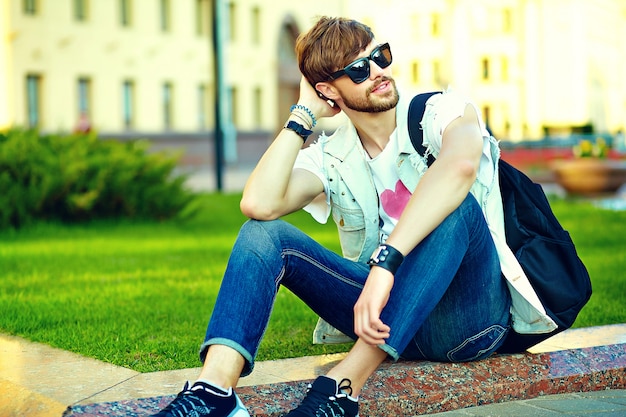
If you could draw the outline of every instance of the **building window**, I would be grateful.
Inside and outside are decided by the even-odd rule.
[[[31,15],[36,15],[38,10],[38,7],[37,0],[23,0],[23,10],[24,14]]]
[[[435,61],[433,64],[433,80],[436,84],[440,84],[442,79],[441,72],[441,66],[439,61]]]
[[[160,5],[161,27],[162,32],[168,32],[171,28],[171,21],[170,4],[170,0],[160,0]]]
[[[162,91],[162,100],[163,116],[164,128],[168,130],[172,128],[173,102],[173,88],[171,82],[167,82],[163,84]]]
[[[509,62],[507,57],[503,57],[501,61],[501,77],[502,81],[506,81],[505,82],[509,80]]]
[[[195,5],[196,29],[196,34],[200,36],[204,35],[208,33],[209,11],[209,4],[207,0],[196,0]]]
[[[74,0],[74,15],[76,20],[79,21],[86,21],[88,18],[88,0]]]
[[[79,115],[83,115],[90,116],[91,108],[91,79],[84,77],[78,78],[78,107]]]
[[[27,123],[29,128],[34,128],[39,126],[41,121],[40,113],[41,111],[41,76],[32,74],[26,76],[26,97]]]
[[[253,45],[259,45],[261,42],[261,24],[260,11],[259,7],[254,7],[252,10],[252,15],[251,31],[252,41]]]
[[[484,123],[485,121],[485,125],[489,130],[490,128],[491,109],[489,105],[484,105],[482,109],[483,117]]]
[[[123,113],[124,127],[127,129],[132,129],[134,126],[134,100],[135,88],[133,80],[127,80],[123,82]]]
[[[78,105],[78,122],[75,128],[75,132],[80,132],[84,133],[89,132],[91,127],[90,123],[91,109],[91,79],[84,77],[78,79],[77,89],[78,87],[78,95],[77,99]]]
[[[486,81],[490,79],[490,66],[489,59],[487,58],[483,58],[481,62],[481,74],[482,80]]]
[[[205,130],[207,127],[207,94],[205,85],[202,84],[198,86],[197,93],[198,122],[198,126],[200,130]]]
[[[120,23],[123,27],[127,27],[131,26],[132,22],[132,12],[131,8],[132,4],[132,0],[119,0],[120,14]]]
[[[256,127],[260,127],[262,124],[262,107],[263,109],[262,100],[262,89],[259,87],[255,88],[253,94],[254,96],[253,100],[254,104],[254,110],[253,108],[254,116],[254,123]]]
[[[438,14],[433,14],[432,16],[432,20],[431,33],[433,37],[438,37],[440,34],[440,15]]]
[[[229,21],[229,35],[228,39],[232,42],[234,42],[236,38],[236,5],[233,3],[229,3],[228,7]]]
[[[512,31],[512,11],[508,8],[503,10],[503,16],[502,14],[503,20],[503,32],[506,33],[511,33]]]
[[[419,65],[417,61],[413,61],[411,65],[411,72],[412,82],[415,84],[419,83]]]
[[[237,111],[238,107],[238,91],[236,87],[230,87],[227,91],[227,99],[230,104],[229,112],[232,116],[232,124],[236,126],[238,123]]]

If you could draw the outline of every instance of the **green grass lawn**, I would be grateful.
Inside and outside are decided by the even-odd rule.
[[[104,222],[76,225],[40,224],[23,230],[0,232],[0,332],[17,335],[143,372],[200,366],[197,354],[212,309],[226,261],[240,225],[245,221],[238,209],[239,195],[202,195],[200,214],[192,220],[160,223]],[[626,213],[601,210],[589,205],[560,200],[553,203],[556,214],[571,234],[592,276],[594,295],[577,320],[576,327],[626,322],[626,280],[623,273],[626,267]],[[289,291],[282,289],[279,294],[273,317],[259,352],[259,360],[344,351],[350,346],[312,346],[310,337],[317,317]],[[286,218],[333,250],[340,251],[334,224],[319,225],[302,211]]]

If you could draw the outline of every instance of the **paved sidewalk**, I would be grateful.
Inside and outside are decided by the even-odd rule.
[[[404,392],[404,406],[429,405],[450,410],[497,401],[506,402],[435,414],[446,416],[581,416],[626,416],[626,323],[583,329],[571,329],[533,348],[534,355],[518,355],[516,369],[505,370],[514,362],[496,358],[469,364],[443,364],[425,363],[407,367],[400,364],[386,364],[364,396],[362,416],[411,417],[419,414],[399,412],[383,414],[365,411],[379,406],[386,407],[388,401],[377,398],[379,392]],[[143,374],[12,336],[0,335],[0,416],[59,417],[71,405],[70,416],[140,416],[154,410],[157,404],[166,403],[180,390],[184,382],[197,378],[199,368]],[[302,395],[307,381],[326,371],[342,358],[344,354],[259,362],[251,376],[241,380],[238,389],[250,401],[248,406],[266,407],[271,400],[284,401]],[[507,402],[507,398],[534,398],[538,398]],[[542,393],[569,392],[562,395],[542,395]],[[495,391],[504,393],[505,397],[493,396]],[[273,400],[265,394],[279,393]],[[278,413],[256,414],[277,417]],[[433,391],[440,383],[442,391]]]
[[[217,190],[216,172],[206,167],[197,167],[195,168],[187,168],[183,170],[187,176],[186,186],[194,191],[209,192],[213,192]],[[225,167],[222,174],[222,192],[240,192],[242,191],[249,176],[254,168],[254,166],[244,165],[234,165]]]
[[[432,414],[432,416],[443,417],[465,417],[469,416],[492,417],[551,417],[564,416],[621,417],[626,416],[626,390],[606,390],[602,391],[562,394],[544,396],[533,399],[486,405],[447,412]]]

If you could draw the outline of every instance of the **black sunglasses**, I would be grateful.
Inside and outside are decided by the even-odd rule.
[[[349,64],[343,69],[335,72],[330,75],[330,80],[335,80],[347,74],[353,82],[357,84],[364,82],[370,75],[370,60],[377,64],[381,68],[387,68],[392,62],[392,56],[389,43],[384,43],[375,48],[368,57],[363,57],[356,60]]]

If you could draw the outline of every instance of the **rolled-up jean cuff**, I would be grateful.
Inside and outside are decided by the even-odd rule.
[[[254,361],[252,355],[239,344],[229,339],[223,338],[213,338],[204,342],[201,347],[199,353],[201,362],[204,363],[208,350],[209,346],[214,345],[223,345],[231,348],[241,354],[245,361],[244,367],[241,373],[241,377],[244,377],[248,375],[253,371],[254,365]]]
[[[400,356],[397,351],[397,350],[387,344],[381,344],[383,345],[378,345],[379,348],[385,352],[395,361],[397,361],[400,357]]]

